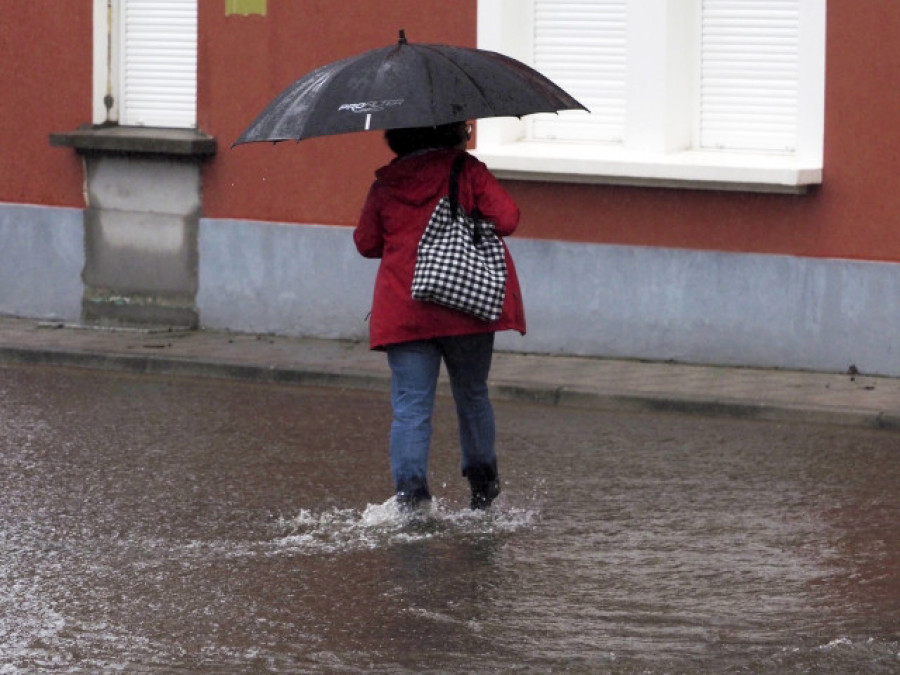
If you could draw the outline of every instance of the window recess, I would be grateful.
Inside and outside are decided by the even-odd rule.
[[[821,181],[824,131],[825,0],[479,0],[478,47],[506,53],[536,67],[593,110],[591,115],[574,111],[515,119],[480,120],[476,152],[502,177],[522,179],[796,192]]]
[[[110,123],[131,126],[194,128],[196,124],[197,58],[197,0],[94,0],[94,120],[95,124]]]

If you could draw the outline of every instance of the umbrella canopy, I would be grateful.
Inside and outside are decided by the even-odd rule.
[[[513,116],[573,109],[588,109],[539,72],[519,61],[495,52],[440,44],[409,44],[401,30],[398,44],[368,51],[321,67],[298,79],[275,98],[233,144],[263,141],[300,140],[311,137],[380,129],[436,126],[458,121],[490,117]]]

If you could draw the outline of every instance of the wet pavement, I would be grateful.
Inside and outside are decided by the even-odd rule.
[[[496,403],[503,493],[489,513],[470,513],[459,469],[452,404],[439,398],[431,470],[436,506],[428,516],[403,517],[393,507],[386,456],[390,404],[374,370],[371,390],[341,387],[322,370],[324,388],[234,379],[161,376],[10,362],[0,372],[0,672],[275,673],[322,672],[510,672],[711,673],[752,672],[896,673],[900,668],[900,450],[897,433],[860,424],[828,424],[605,410],[599,405],[548,405],[504,395]],[[128,337],[150,351],[158,337]]]

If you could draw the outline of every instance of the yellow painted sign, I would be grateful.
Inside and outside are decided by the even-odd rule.
[[[226,16],[235,14],[242,15],[251,15],[256,14],[265,16],[267,12],[267,0],[225,0],[225,12]]]

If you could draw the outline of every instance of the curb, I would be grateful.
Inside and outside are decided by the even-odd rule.
[[[489,384],[493,399],[577,409],[624,413],[673,413],[686,415],[780,422],[822,424],[900,431],[900,415],[861,409],[765,403],[680,396],[667,393],[612,393],[537,384],[526,385],[500,381]],[[138,374],[235,379],[237,380],[386,392],[390,390],[390,375],[355,371],[299,367],[279,367],[170,356],[105,353],[54,349],[32,349],[20,347],[0,347],[0,363],[65,366]],[[438,391],[440,395],[450,395],[449,384],[441,381]]]
[[[0,347],[0,363],[43,365],[84,368],[138,374],[234,379],[248,381],[373,390],[389,390],[389,378],[380,375],[299,368],[282,368],[190,358],[118,354],[60,350],[40,350],[11,347]]]
[[[718,399],[705,399],[667,394],[636,393],[632,394],[592,392],[560,388],[523,387],[518,385],[501,384],[490,387],[496,399],[520,401],[561,407],[623,413],[671,413],[683,415],[779,422],[818,424],[857,427],[883,430],[900,431],[900,416],[886,413],[850,408],[829,408],[799,405],[775,404]]]

